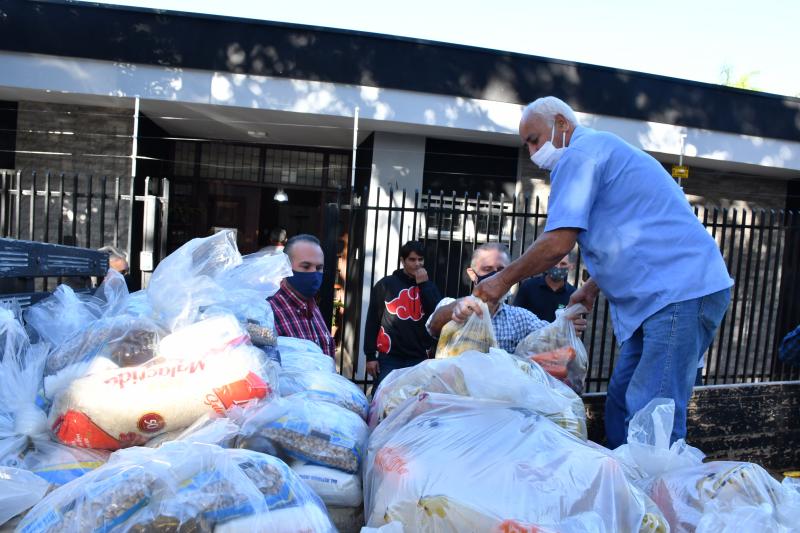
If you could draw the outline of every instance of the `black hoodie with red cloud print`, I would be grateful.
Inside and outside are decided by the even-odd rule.
[[[365,327],[364,350],[368,362],[378,359],[376,353],[423,359],[427,358],[427,352],[435,342],[426,331],[425,324],[428,316],[433,313],[437,305],[442,298],[436,285],[431,281],[426,281],[418,285],[414,278],[409,277],[402,269],[398,269],[391,275],[383,278],[372,289]]]

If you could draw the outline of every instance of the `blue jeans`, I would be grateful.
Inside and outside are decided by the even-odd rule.
[[[730,299],[730,288],[705,296],[668,305],[645,320],[632,337],[622,344],[608,388],[605,410],[605,424],[608,448],[614,449],[626,442],[628,423],[635,413],[656,397],[671,398],[675,403],[674,425],[671,436],[671,443],[686,436],[686,410],[696,378],[698,362],[710,345],[727,309]]]

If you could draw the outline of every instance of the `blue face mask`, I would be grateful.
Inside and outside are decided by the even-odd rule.
[[[321,287],[323,276],[323,272],[299,272],[293,270],[293,276],[286,278],[287,282],[300,294],[307,298],[311,298],[315,296]]]

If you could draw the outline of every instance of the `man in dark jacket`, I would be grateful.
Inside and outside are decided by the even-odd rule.
[[[515,306],[522,307],[532,312],[540,318],[549,322],[555,321],[556,310],[567,307],[570,297],[577,289],[567,281],[568,275],[574,270],[575,262],[572,252],[563,258],[553,267],[540,276],[533,277],[521,283],[514,301]]]
[[[428,275],[424,267],[424,249],[420,242],[409,241],[400,248],[402,268],[379,281],[372,289],[365,328],[364,349],[367,361],[366,372],[376,380],[376,385],[393,370],[413,366],[427,358],[434,341],[427,332],[425,325],[426,319],[435,309],[442,297],[434,283],[428,279]]]

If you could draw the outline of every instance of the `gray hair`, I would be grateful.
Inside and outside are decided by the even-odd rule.
[[[470,267],[474,269],[476,265],[477,260],[480,254],[487,251],[491,251],[495,250],[502,253],[510,260],[508,250],[505,244],[498,242],[487,242],[475,248],[471,257],[470,263]]]
[[[98,251],[108,253],[111,258],[118,258],[127,261],[127,254],[115,247],[110,245],[106,245],[98,249]]]
[[[548,125],[554,125],[556,114],[561,114],[573,126],[578,126],[579,124],[575,113],[571,107],[559,98],[552,96],[546,96],[537,99],[526,106],[522,115],[523,120],[527,119],[530,115],[540,115],[545,119]]]

